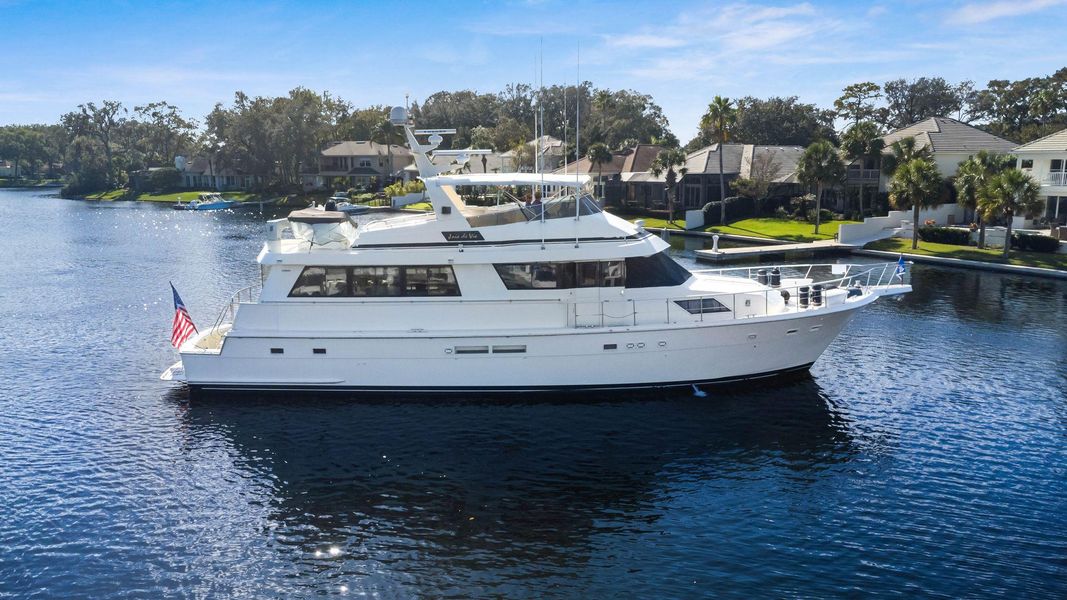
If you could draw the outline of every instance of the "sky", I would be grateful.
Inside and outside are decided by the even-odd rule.
[[[532,83],[541,44],[545,85],[587,80],[599,87],[632,89],[652,96],[665,112],[672,130],[683,143],[695,135],[699,119],[713,96],[794,96],[829,108],[845,84],[939,75],[953,83],[971,79],[980,87],[990,80],[1048,75],[1067,64],[1064,25],[1067,20],[1067,0],[851,1],[589,2],[574,0],[388,2],[368,1],[149,2],[0,0],[0,124],[52,122],[81,103],[113,99],[131,106],[164,99],[180,107],[185,115],[200,120],[217,102],[230,103],[237,89],[251,95],[281,95],[298,86],[331,93],[359,106],[403,104],[405,93],[418,101],[439,90],[499,91],[510,82]]]

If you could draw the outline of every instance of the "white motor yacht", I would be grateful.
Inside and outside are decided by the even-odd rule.
[[[772,267],[688,271],[668,256],[669,245],[653,233],[604,211],[583,189],[586,176],[529,173],[448,175],[430,159],[440,137],[424,145],[404,117],[403,126],[434,211],[356,225],[341,212],[304,210],[268,223],[268,238],[258,257],[262,272],[261,286],[238,291],[215,323],[180,346],[181,361],[163,373],[164,379],[182,379],[194,390],[266,390],[429,393],[484,392],[549,392],[585,389],[664,388],[746,380],[808,370],[858,310],[882,296],[911,291],[896,264]],[[544,190],[538,205],[512,200],[496,206],[474,206],[457,192],[483,187]]]

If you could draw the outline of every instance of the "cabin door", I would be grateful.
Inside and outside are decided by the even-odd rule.
[[[573,315],[575,327],[598,327],[603,325],[604,321],[600,287],[601,279],[600,269],[601,263],[592,261],[590,262],[580,262],[576,264],[576,285],[573,291],[574,303]]]

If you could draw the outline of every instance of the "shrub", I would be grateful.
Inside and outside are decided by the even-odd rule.
[[[163,167],[150,172],[149,179],[149,185],[152,191],[163,191],[178,187],[182,181],[182,175],[178,170],[172,167]]]
[[[1012,234],[1012,247],[1019,250],[1052,253],[1057,251],[1059,247],[1059,240],[1050,236],[1031,234]]]
[[[754,199],[745,197],[728,197],[726,200],[726,223],[750,217],[754,215]],[[704,225],[707,226],[724,224],[719,221],[722,214],[720,200],[706,203],[702,209],[704,216]]]
[[[774,215],[776,218],[783,219],[789,219],[790,215],[789,211],[783,206],[778,206],[775,210]]]
[[[819,215],[819,219],[822,224],[833,220],[834,214],[829,209],[821,209]],[[809,209],[805,215],[805,220],[811,223],[815,223],[816,219],[815,209]]]
[[[800,220],[805,219],[809,210],[808,206],[814,206],[815,198],[814,194],[807,194],[793,197],[788,201],[793,218]]]
[[[919,227],[918,234],[919,239],[926,242],[965,246],[970,244],[970,231],[965,229],[931,226]]]
[[[391,197],[420,192],[425,191],[425,184],[420,180],[413,180],[406,183],[398,181],[385,187],[383,191],[386,196]]]

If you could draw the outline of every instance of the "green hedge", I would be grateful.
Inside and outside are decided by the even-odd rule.
[[[1039,252],[1053,253],[1057,251],[1059,247],[1059,240],[1050,236],[1031,234],[1012,234],[1012,247],[1019,250]]]
[[[970,245],[970,231],[965,229],[952,228],[946,227],[927,226],[920,227],[918,231],[919,239],[927,242],[965,246]]]

